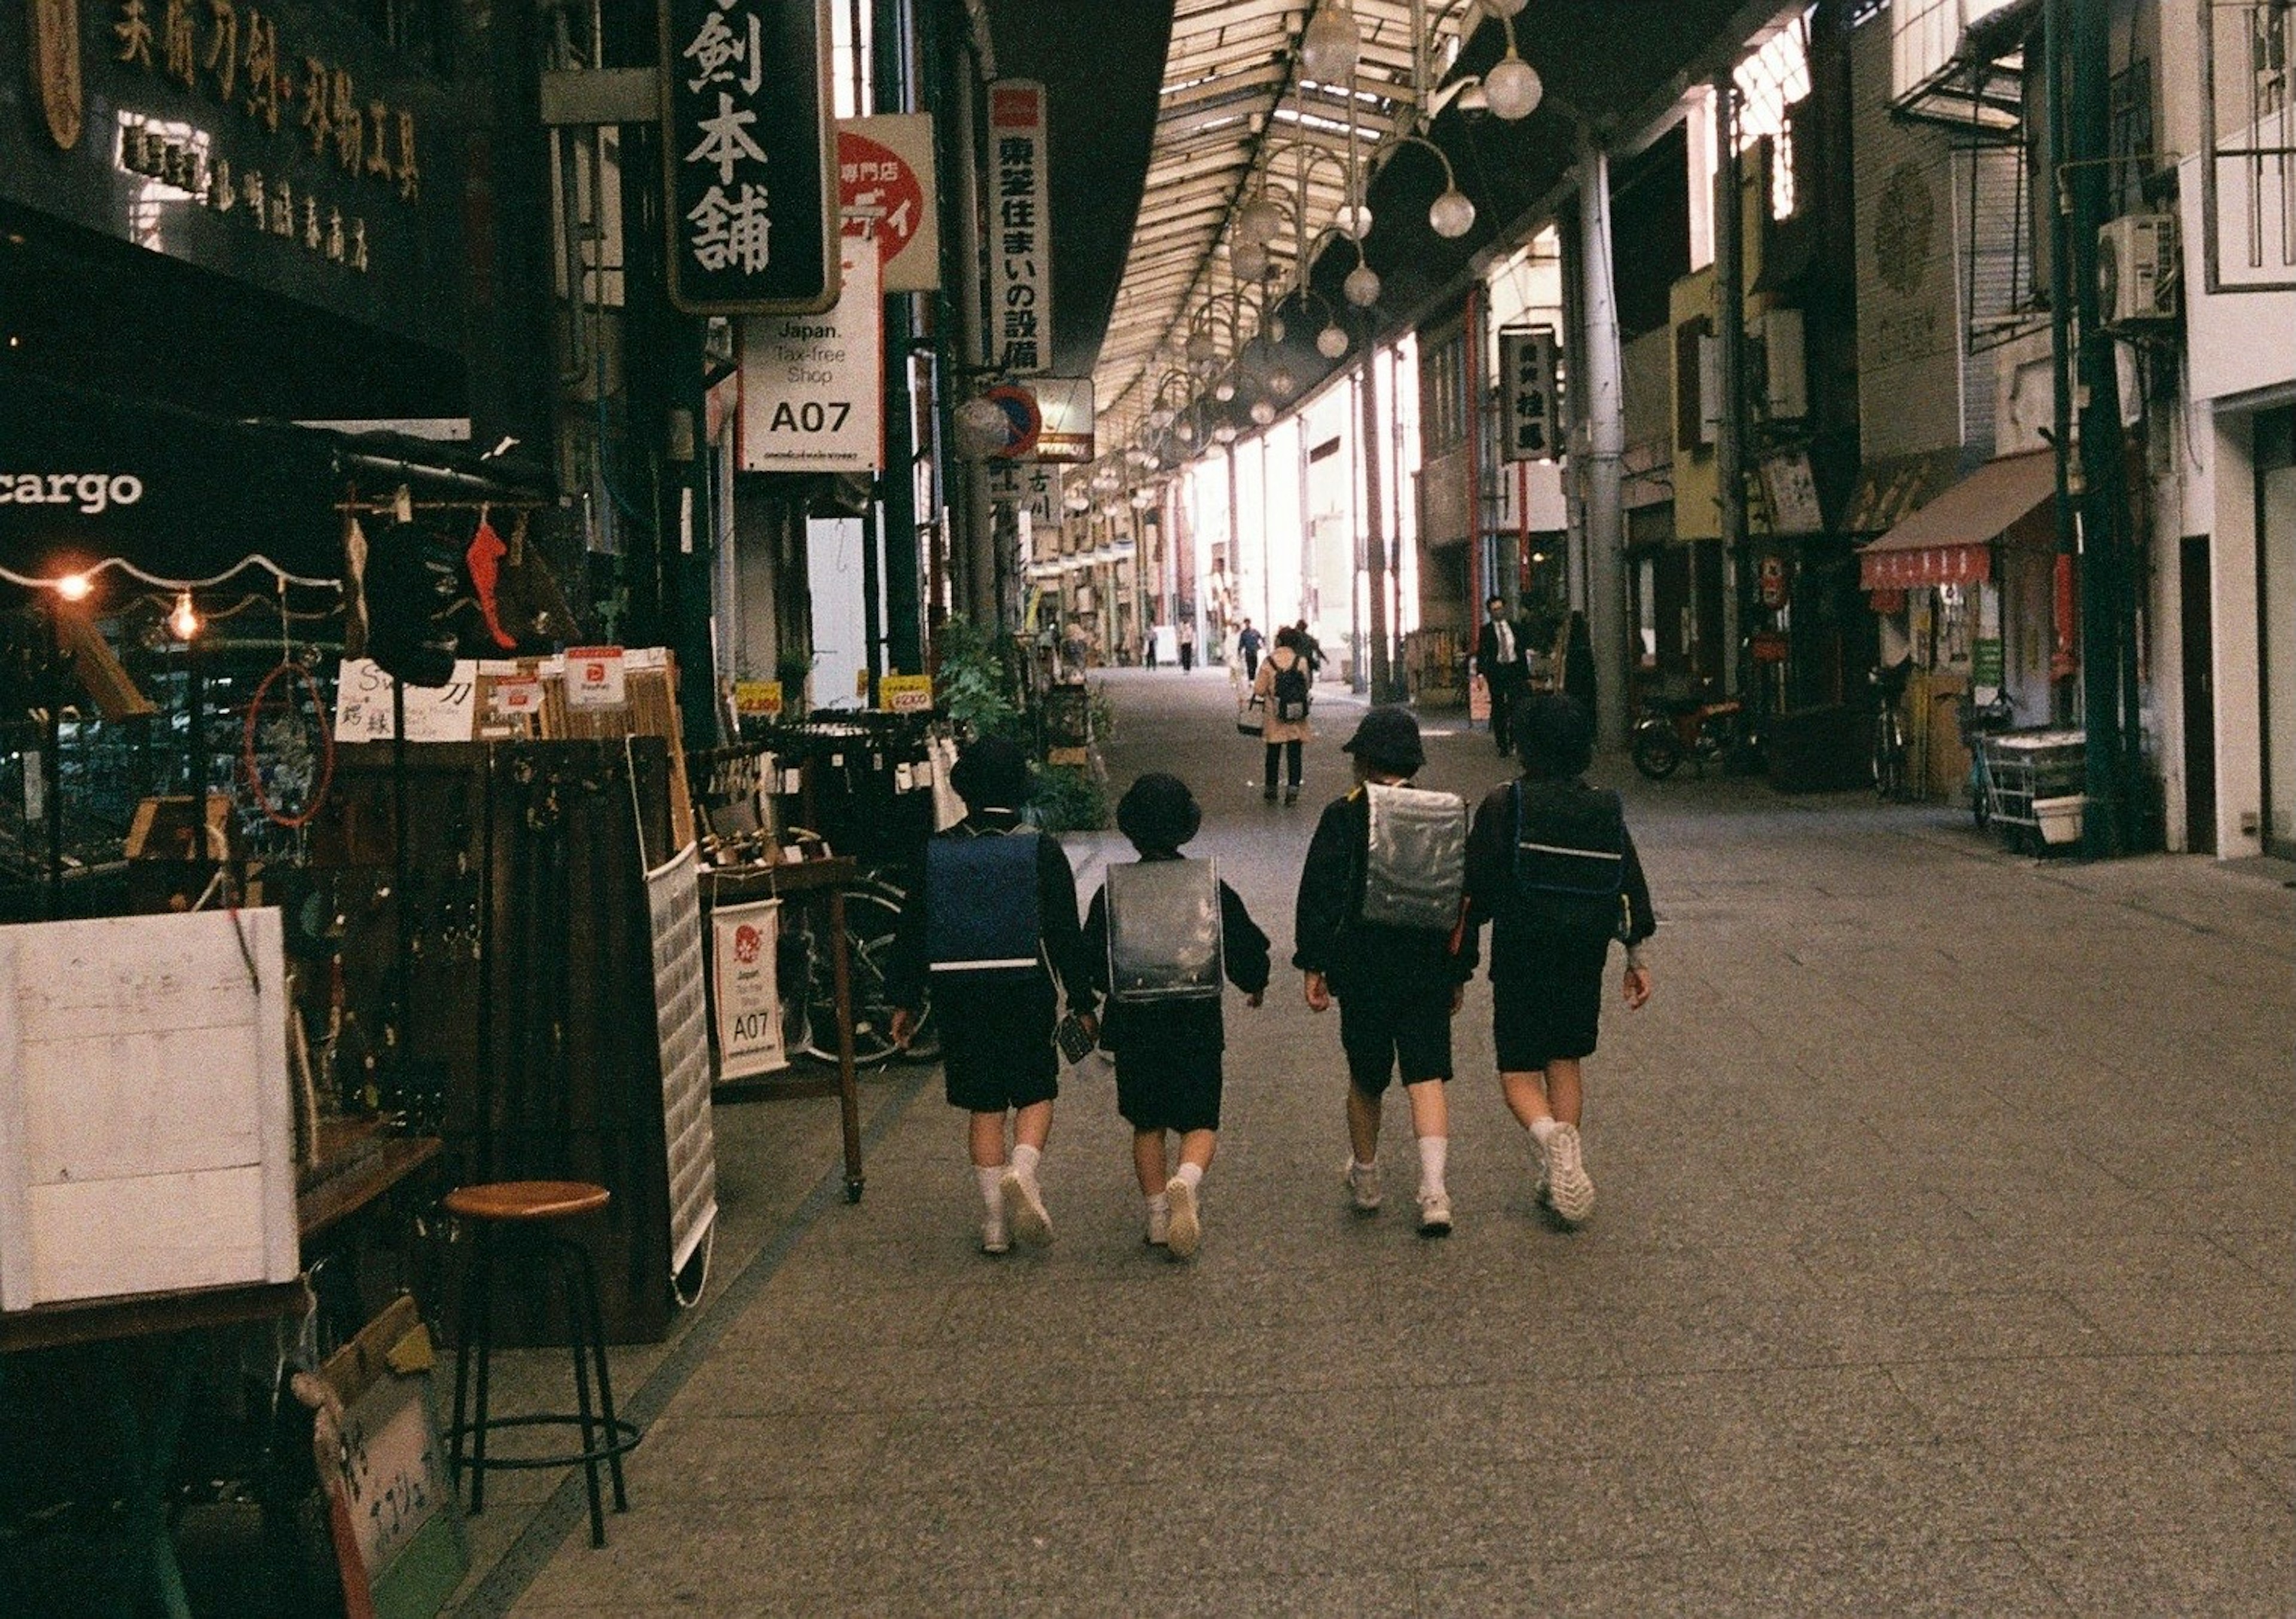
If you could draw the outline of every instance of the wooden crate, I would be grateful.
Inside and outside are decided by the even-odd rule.
[[[286,1003],[280,912],[262,910],[44,923],[0,928],[0,1309],[56,1302],[289,1280],[299,1275],[291,1106],[285,1057]]]

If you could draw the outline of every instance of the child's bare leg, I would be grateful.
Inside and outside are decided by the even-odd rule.
[[[1188,1131],[1182,1135],[1181,1154],[1183,1165],[1193,1165],[1200,1173],[1210,1167],[1216,1151],[1216,1132],[1208,1129]]]
[[[1559,1122],[1577,1127],[1582,1121],[1583,1094],[1581,1060],[1577,1059],[1556,1059],[1550,1062],[1546,1071],[1547,1094],[1554,1116]]]
[[[1001,1112],[974,1112],[969,1116],[969,1145],[972,1162],[978,1168],[998,1168],[1005,1164],[1005,1114]]]
[[[1440,1079],[1422,1081],[1406,1087],[1414,1132],[1419,1138],[1448,1138],[1447,1084]]]
[[[1167,1154],[1166,1133],[1162,1129],[1148,1130],[1135,1131],[1133,1145],[1137,1182],[1144,1196],[1153,1198],[1163,1195],[1168,1179]]]
[[[1015,1116],[1014,1135],[1016,1144],[1028,1146],[1040,1152],[1047,1142],[1054,1116],[1054,1101],[1048,1100],[1030,1104],[1019,1109]]]
[[[1355,1163],[1370,1165],[1375,1162],[1382,1124],[1382,1100],[1366,1095],[1351,1082],[1348,1087],[1346,1112],[1349,1137]]]
[[[1550,1108],[1545,1073],[1538,1071],[1502,1072],[1500,1076],[1505,1100],[1511,1112],[1526,1129],[1535,1130],[1538,1124],[1554,1116]]]

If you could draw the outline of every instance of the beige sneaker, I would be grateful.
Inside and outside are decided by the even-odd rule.
[[[1024,1177],[1017,1171],[1008,1170],[1000,1181],[1000,1191],[1005,1222],[1020,1242],[1034,1247],[1046,1246],[1053,1240],[1053,1227],[1035,1176]]]
[[[1196,1253],[1201,1239],[1201,1222],[1196,1188],[1177,1176],[1168,1182],[1166,1193],[1169,1207],[1167,1247],[1175,1257],[1185,1259]]]
[[[980,1253],[990,1255],[1004,1255],[1011,1249],[1011,1240],[1005,1222],[1001,1217],[983,1221],[980,1242]]]
[[[1453,1228],[1451,1206],[1447,1193],[1441,1190],[1422,1191],[1419,1197],[1419,1232],[1423,1237],[1439,1238],[1449,1235]]]
[[[1576,1226],[1590,1215],[1595,1201],[1595,1187],[1583,1166],[1581,1141],[1577,1127],[1566,1124],[1559,1125],[1550,1139],[1547,1150],[1549,1205],[1562,1220]]]
[[[1542,1206],[1550,1206],[1550,1185],[1549,1161],[1546,1147],[1533,1134],[1529,1138],[1533,1164],[1533,1193],[1535,1200]]]
[[[1168,1247],[1170,1217],[1168,1206],[1164,1208],[1151,1207],[1148,1212],[1144,1241],[1147,1246]]]
[[[1376,1165],[1358,1165],[1351,1157],[1345,1172],[1345,1180],[1351,1196],[1353,1208],[1359,1214],[1372,1214],[1381,1206],[1382,1197],[1380,1173]]]

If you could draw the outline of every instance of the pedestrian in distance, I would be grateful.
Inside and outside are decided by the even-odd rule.
[[[1177,637],[1180,667],[1184,674],[1192,673],[1194,666],[1196,645],[1196,631],[1192,618],[1184,618],[1178,627]]]
[[[1144,634],[1142,644],[1142,662],[1144,668],[1152,671],[1159,667],[1159,627],[1152,624]]]
[[[1270,977],[1270,942],[1210,862],[1187,860],[1180,852],[1200,829],[1202,813],[1185,782],[1168,773],[1152,773],[1136,779],[1118,805],[1117,823],[1139,856],[1137,863],[1111,867],[1107,881],[1092,900],[1084,928],[1094,996],[1107,996],[1103,1041],[1114,1056],[1119,1114],[1133,1129],[1133,1163],[1146,1206],[1146,1242],[1184,1260],[1196,1253],[1201,1233],[1201,1183],[1215,1156],[1223,1092],[1224,1033],[1222,977],[1259,1008]],[[1168,1173],[1168,1134],[1179,1136],[1180,1164]]]
[[[1297,804],[1303,783],[1303,746],[1313,734],[1308,720],[1313,699],[1307,658],[1297,643],[1294,631],[1288,626],[1279,631],[1275,648],[1252,681],[1253,698],[1264,712],[1264,801],[1275,802],[1281,774],[1285,805]]]
[[[1248,617],[1243,621],[1236,641],[1236,649],[1243,661],[1245,681],[1256,681],[1263,650],[1266,645],[1265,639]]]
[[[1584,611],[1573,610],[1566,623],[1561,661],[1561,687],[1563,693],[1579,704],[1591,726],[1597,711],[1597,668],[1587,620]]]
[[[1494,1005],[1494,1043],[1505,1101],[1533,1141],[1534,1194],[1567,1224],[1578,1225],[1592,1213],[1595,1190],[1583,1156],[1584,1061],[1595,1051],[1603,981],[1613,940],[1628,946],[1621,993],[1630,1011],[1647,1003],[1653,983],[1641,947],[1656,928],[1646,881],[1616,792],[1592,789],[1582,778],[1592,756],[1593,722],[1576,700],[1555,692],[1530,696],[1513,716],[1522,776],[1489,792],[1476,810],[1467,857],[1468,927],[1491,921],[1490,969]]]
[[[1308,621],[1304,617],[1292,626],[1298,646],[1308,660],[1311,682],[1321,678],[1325,658],[1318,639],[1312,634]]]
[[[969,745],[952,769],[951,784],[966,805],[965,818],[928,843],[924,877],[902,909],[888,976],[892,1038],[904,1049],[914,1036],[929,993],[940,1020],[947,1100],[969,1115],[969,1152],[985,1212],[980,1245],[984,1254],[1004,1254],[1014,1239],[1034,1247],[1049,1243],[1054,1234],[1038,1174],[1058,1093],[1054,1032],[1062,997],[1089,1034],[1096,1026],[1072,871],[1059,841],[1025,826],[1021,813],[1030,786],[1027,756],[1016,743],[993,736]]]
[[[1453,1074],[1451,1026],[1476,964],[1475,935],[1460,925],[1467,810],[1453,795],[1420,792],[1412,783],[1426,757],[1416,719],[1401,707],[1371,708],[1344,747],[1354,762],[1355,788],[1324,809],[1301,872],[1296,903],[1293,965],[1303,971],[1306,1004],[1317,1014],[1339,1004],[1341,1041],[1349,1075],[1345,1116],[1351,1152],[1345,1176],[1354,1208],[1368,1216],[1382,1203],[1378,1156],[1383,1096],[1398,1074],[1406,1097],[1420,1162],[1419,1229],[1427,1237],[1448,1235],[1454,1218],[1446,1184],[1448,1137],[1447,1085]],[[1399,824],[1434,831],[1435,837],[1394,836]]]
[[[1529,675],[1524,642],[1521,630],[1507,612],[1505,598],[1493,594],[1487,602],[1487,620],[1479,633],[1475,652],[1476,669],[1484,678],[1490,696],[1490,722],[1493,737],[1500,753],[1512,753],[1509,723],[1511,714],[1527,689]]]

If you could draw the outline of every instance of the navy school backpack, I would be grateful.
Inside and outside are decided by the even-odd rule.
[[[1037,877],[1037,832],[1018,831],[1001,835],[935,837],[926,846],[925,880],[927,957],[932,972],[980,982],[1025,977],[1037,969],[1043,944]]]
[[[1624,937],[1627,927],[1624,870],[1625,833],[1622,802],[1615,790],[1590,791],[1573,782],[1518,781],[1513,786],[1515,896],[1521,920],[1542,933],[1584,940]]]

